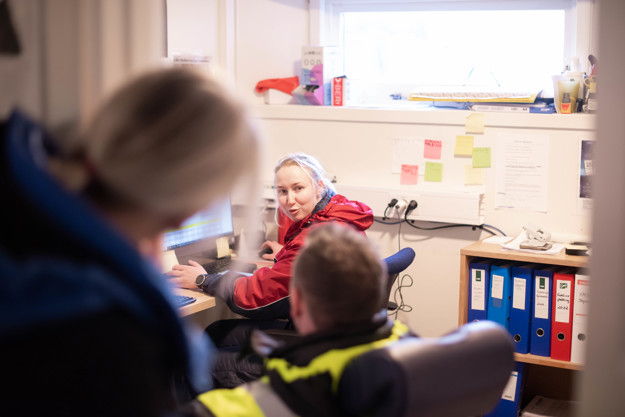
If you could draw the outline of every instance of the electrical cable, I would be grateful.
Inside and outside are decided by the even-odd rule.
[[[401,250],[401,224],[402,222],[400,220],[398,227],[397,237],[398,245],[398,251]]]
[[[398,281],[398,285],[393,294],[393,301],[398,307],[389,315],[393,315],[396,320],[399,311],[407,312],[405,313],[411,312],[413,308],[405,302],[403,297],[402,288],[407,288],[412,286],[414,282],[413,278],[407,274],[403,274]],[[405,285],[404,280],[409,278],[409,283]],[[399,301],[397,300],[399,296]]]
[[[491,225],[485,224],[483,224],[483,226],[492,228],[496,230],[504,236],[508,236],[503,231],[496,227]]]
[[[398,200],[394,198],[387,204],[387,206],[384,211],[383,216],[383,220],[386,220],[387,216],[386,218],[387,211],[388,209],[393,207],[397,204]]]
[[[386,220],[387,216],[386,218],[387,211],[389,207],[390,206],[387,206],[384,211],[382,219],[385,220]]]
[[[386,225],[396,225],[404,222],[404,220],[401,220],[393,222],[385,222],[381,220],[379,220],[374,217],[374,222]]]
[[[398,250],[401,250],[401,224],[404,222],[415,229],[424,230],[435,230],[458,227],[470,227],[474,230],[480,229],[492,235],[497,234],[487,228],[491,228],[506,236],[504,232],[494,226],[486,224],[477,225],[463,224],[444,224],[439,226],[429,227],[423,227],[415,225],[415,220],[408,219],[408,214],[417,208],[418,204],[415,200],[411,200],[405,208],[403,219],[400,216],[399,221],[390,222],[382,221],[373,218],[376,222],[387,225],[398,225]],[[402,292],[403,288],[411,287],[414,283],[413,278],[407,274],[403,274],[398,280],[398,284],[393,293],[393,302],[397,307],[388,314],[396,319],[400,311],[408,313],[412,311],[412,307],[404,301],[404,296]],[[385,210],[383,220],[386,220],[386,215],[388,208],[393,207],[398,200],[394,199],[389,204]]]
[[[463,227],[471,227],[473,230],[480,229],[492,235],[496,235],[496,233],[486,228],[485,226],[491,227],[497,230],[505,236],[503,232],[497,228],[493,226],[487,225],[481,224],[483,225],[459,224],[447,224],[439,226],[429,227],[424,227],[418,226],[414,224],[415,220],[409,220],[407,217],[409,212],[410,211],[406,210],[404,217],[405,222],[410,226],[416,229],[428,231],[432,230],[436,230],[448,228]]]

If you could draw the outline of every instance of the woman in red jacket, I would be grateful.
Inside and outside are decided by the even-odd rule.
[[[201,288],[209,294],[223,299],[232,311],[246,317],[256,319],[284,319],[289,317],[288,292],[293,259],[301,247],[309,226],[317,223],[335,221],[351,224],[356,230],[363,232],[373,224],[372,210],[365,204],[349,200],[343,196],[336,193],[332,184],[324,177],[325,171],[314,157],[301,153],[287,156],[280,161],[275,170],[275,184],[280,210],[293,222],[285,233],[283,246],[273,242],[263,244],[272,248],[275,261],[274,266],[261,268],[251,275],[232,272],[215,274],[207,274],[199,263],[190,260],[190,265],[176,265],[170,274],[174,283],[184,288],[194,289]]]
[[[233,272],[209,274],[197,263],[190,260],[190,265],[176,265],[170,274],[174,283],[185,288],[200,288],[209,294],[223,299],[232,311],[253,320],[244,323],[240,320],[223,320],[210,325],[207,331],[217,346],[224,348],[230,346],[234,351],[253,329],[286,328],[290,322],[285,320],[289,318],[289,286],[293,261],[303,243],[309,227],[314,224],[333,221],[349,224],[362,233],[373,224],[373,211],[365,204],[349,200],[336,192],[332,184],[325,177],[325,171],[314,157],[302,153],[289,155],[280,160],[275,169],[275,181],[279,210],[293,222],[285,233],[283,246],[273,242],[267,242],[263,245],[272,248],[275,264],[271,267],[260,268],[252,275]],[[231,381],[216,381],[221,386],[233,386],[253,377],[244,370],[240,378],[230,374],[226,379],[233,377]]]

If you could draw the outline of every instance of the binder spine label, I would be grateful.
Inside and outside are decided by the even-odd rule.
[[[511,375],[506,385],[502,394],[501,398],[505,400],[515,402],[515,397],[518,375],[518,371],[512,371]]]
[[[577,315],[588,315],[590,295],[590,291],[589,280],[584,280],[578,279],[576,283],[576,289],[578,289],[576,296],[576,302],[574,314]]]
[[[525,310],[526,288],[526,279],[514,277],[513,296],[513,309]]]
[[[534,313],[534,317],[544,319],[549,319],[549,293],[550,277],[542,277],[536,276],[535,285]]]
[[[492,288],[491,297],[496,299],[503,300],[504,284],[504,277],[500,275],[492,275]]]
[[[555,321],[563,323],[569,323],[571,298],[571,287],[569,282],[565,280],[556,280],[555,293],[556,291],[556,298]]]
[[[485,296],[486,292],[485,285],[485,280],[484,278],[485,270],[475,269],[473,271],[471,280],[472,290],[471,309],[476,310],[485,310]]]

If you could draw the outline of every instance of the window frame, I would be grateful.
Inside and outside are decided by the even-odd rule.
[[[345,12],[372,11],[426,11],[463,10],[550,9],[563,9],[565,12],[564,57],[579,57],[581,71],[586,71],[586,57],[593,51],[597,51],[597,37],[594,33],[595,29],[593,11],[595,0],[444,0],[309,0],[310,32],[310,40],[312,45],[341,45],[341,14]]]

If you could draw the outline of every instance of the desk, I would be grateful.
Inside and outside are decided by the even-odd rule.
[[[179,308],[179,313],[181,317],[185,317],[198,312],[209,309],[216,305],[215,298],[207,294],[200,290],[192,290],[180,288],[176,288],[174,293],[196,298],[196,301],[192,303]]]

